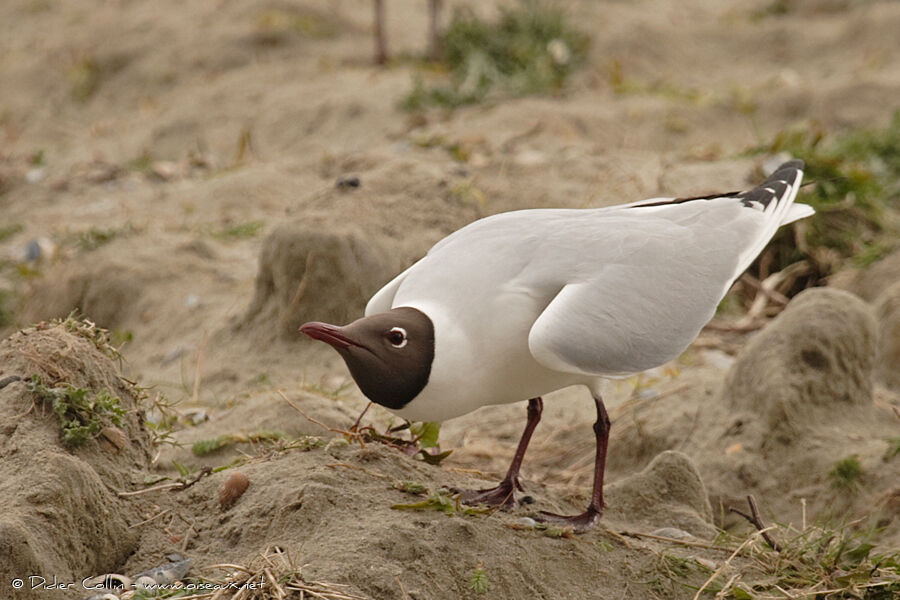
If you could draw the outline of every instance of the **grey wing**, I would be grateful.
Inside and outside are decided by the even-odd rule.
[[[558,371],[610,376],[639,372],[657,366],[675,358],[694,340],[701,329],[713,316],[734,266],[732,259],[728,264],[707,264],[693,270],[687,263],[677,264],[667,261],[666,266],[609,265],[593,280],[565,285],[532,325],[528,339],[530,352],[540,364]]]
[[[677,357],[695,338],[715,313],[716,306],[731,285],[765,246],[779,226],[813,213],[809,207],[793,204],[802,176],[802,162],[792,161],[785,164],[753,191],[722,197],[650,202],[623,207],[617,214],[657,217],[615,229],[618,235],[628,235],[646,242],[636,251],[621,255],[599,267],[592,275],[566,284],[537,318],[529,333],[529,349],[537,362],[556,370],[594,375],[617,375],[643,371]]]

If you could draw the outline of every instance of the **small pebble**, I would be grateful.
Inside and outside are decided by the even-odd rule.
[[[184,300],[184,304],[185,308],[189,309],[193,309],[198,307],[202,304],[198,296],[194,294],[188,294]]]
[[[47,171],[44,167],[37,167],[31,169],[26,172],[25,178],[27,182],[32,184],[37,183],[41,181],[46,177]]]
[[[664,527],[651,532],[651,535],[676,539],[680,539],[693,538],[693,535],[683,530],[672,527]]]
[[[184,411],[184,416],[191,424],[195,426],[209,419],[208,413],[204,409],[200,408],[189,408]]]
[[[571,50],[564,40],[556,38],[547,43],[547,50],[554,62],[558,65],[562,66],[567,64],[571,61],[572,54]]]
[[[104,428],[100,431],[101,435],[113,445],[116,449],[118,451],[125,449],[128,444],[128,437],[122,429],[113,426],[109,426]]]
[[[218,491],[218,501],[223,510],[231,507],[249,487],[249,480],[246,475],[240,472],[233,472]]]
[[[185,354],[186,350],[183,346],[178,346],[166,354],[161,360],[161,364],[164,366],[169,364],[179,359]]]
[[[23,254],[24,261],[29,262],[34,262],[44,258],[51,258],[54,254],[56,250],[56,245],[49,239],[43,237],[31,240],[25,247]]]
[[[336,186],[339,189],[352,189],[361,187],[361,179],[357,176],[342,176],[337,179]]]
[[[517,523],[529,527],[533,527],[537,525],[537,522],[533,519],[529,517],[521,517],[517,519]]]
[[[708,349],[701,352],[701,355],[705,363],[713,367],[724,370],[730,369],[735,362],[736,358],[720,350],[714,349]]]

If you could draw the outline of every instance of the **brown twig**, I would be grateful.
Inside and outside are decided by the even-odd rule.
[[[354,424],[350,429],[350,431],[355,432],[359,432],[359,426],[363,417],[364,417],[367,412],[372,405],[372,402],[369,402],[360,414],[356,420]]]
[[[395,578],[402,594],[403,598],[403,600],[409,600],[409,597],[398,575]]]
[[[632,537],[644,538],[673,543],[686,546],[717,550],[725,552],[731,552],[733,549],[702,542],[697,542],[686,540],[637,532],[627,531],[622,531],[620,535]]]
[[[763,523],[755,498],[751,495],[747,495],[747,500],[752,514],[748,514],[731,506],[729,510],[741,516],[747,520],[761,533],[763,538],[770,547],[777,552],[782,552],[782,547],[772,539],[768,532],[770,528]]]
[[[140,490],[128,492],[117,491],[117,497],[127,497],[141,495],[147,493],[166,490],[181,491],[190,487],[197,483],[202,478],[212,473],[212,468],[208,466],[204,466],[198,474],[192,480],[183,480],[169,483],[161,484]]]
[[[129,529],[137,527],[148,523],[163,515],[168,513],[171,509],[165,509],[160,512],[144,520],[129,526],[128,527]]]
[[[319,426],[328,431],[346,436],[352,439],[357,439],[364,447],[364,443],[361,435],[357,432],[333,428],[309,416],[290,400],[286,396],[281,390],[275,390],[282,398],[282,399],[309,421]]]
[[[199,397],[202,374],[202,368],[203,358],[208,338],[208,332],[204,330],[204,332],[197,354],[197,361],[196,365],[192,399],[193,404],[196,405],[199,403]]]

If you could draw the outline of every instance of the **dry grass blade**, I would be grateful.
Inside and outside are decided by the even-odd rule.
[[[732,560],[746,547],[764,532],[758,531],[752,536],[748,538],[736,549],[730,555],[710,576],[698,590],[692,600],[699,600],[701,594],[719,575],[724,569],[730,566]]]
[[[221,587],[213,594],[205,595],[216,600],[282,600],[295,597],[305,598],[309,597],[324,600],[370,600],[369,598],[355,594],[346,590],[348,585],[316,581],[304,581],[301,568],[296,566],[290,556],[279,548],[267,548],[248,566],[230,563],[210,565],[209,569],[224,569],[231,572],[223,579],[209,578],[210,582]]]
[[[706,543],[649,534],[629,531],[622,531],[619,535],[633,537],[650,539],[660,541],[686,546],[715,550],[726,552],[731,552],[732,548]]]

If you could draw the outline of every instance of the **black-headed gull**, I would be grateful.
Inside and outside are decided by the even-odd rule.
[[[600,395],[601,380],[645,371],[678,357],[699,334],[734,281],[748,267],[782,225],[814,214],[810,206],[793,203],[802,180],[802,160],[785,162],[759,186],[749,191],[682,199],[655,199],[597,209],[541,209],[507,212],[475,221],[438,242],[424,257],[379,290],[366,305],[365,317],[343,327],[316,322],[304,324],[299,331],[333,346],[343,358],[360,389],[369,399],[412,421],[443,421],[485,406],[529,399],[527,424],[507,474],[496,488],[463,493],[465,501],[514,507],[521,461],[542,410],[542,395],[577,383],[590,388],[599,416],[594,426],[597,444],[593,490],[587,511],[574,517],[542,513],[540,519],[570,524],[581,532],[598,522],[603,508],[603,479],[610,422]]]

